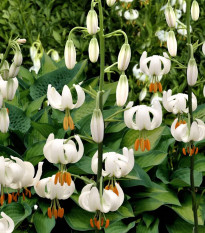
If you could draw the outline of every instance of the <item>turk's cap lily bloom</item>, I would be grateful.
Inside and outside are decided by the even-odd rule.
[[[189,86],[194,86],[196,84],[198,76],[198,70],[196,62],[194,58],[190,58],[188,65],[187,72],[187,81]]]
[[[66,164],[71,163],[75,163],[79,161],[82,157],[84,152],[84,147],[82,142],[79,136],[77,135],[74,136],[78,144],[78,151],[76,145],[73,140],[59,139],[55,139],[53,134],[52,132],[49,136],[43,149],[43,152],[46,159],[51,163],[58,164],[56,163]]]
[[[118,183],[117,184],[116,182],[114,187],[106,186],[106,187],[103,191],[102,197],[100,197],[99,191],[95,186],[94,188],[92,183],[87,185],[83,188],[78,200],[80,207],[89,212],[96,212],[97,209],[103,213],[107,213],[110,211],[116,211],[122,204],[124,200],[124,194],[122,189]]]
[[[151,76],[149,76],[145,74],[144,75],[144,71],[143,73],[140,68],[136,68],[138,67],[138,64],[136,64],[133,68],[133,74],[136,78],[137,79],[144,82],[147,81],[151,82],[149,81],[151,81]]]
[[[100,109],[94,109],[93,114],[91,120],[90,127],[93,140],[97,143],[101,143],[103,141],[104,135],[104,122],[102,113]]]
[[[129,102],[126,108],[131,108],[124,112],[124,120],[127,127],[136,130],[144,130],[142,129],[148,130],[152,130],[160,126],[162,122],[162,109],[160,104],[159,101],[154,101],[151,107],[149,107],[145,105],[140,105],[133,107],[133,102]],[[151,120],[150,114],[154,115],[153,116],[153,118]],[[135,120],[133,120],[134,114],[135,116]]]
[[[116,1],[117,0],[106,0],[107,5],[110,7],[114,5]]]
[[[122,46],[118,56],[118,69],[121,71],[125,71],[127,69],[130,62],[131,56],[131,50],[130,45],[125,43],[126,44],[122,44],[124,45]]]
[[[173,31],[169,31],[167,39],[167,43],[169,54],[174,57],[177,55],[177,43],[176,39],[175,34]]]
[[[4,133],[8,132],[9,124],[10,122],[7,108],[1,108],[0,111],[0,132]]]
[[[72,40],[68,39],[65,46],[64,53],[65,63],[67,68],[69,69],[73,69],[76,63],[76,50],[74,44]]]
[[[13,100],[14,97],[17,89],[18,87],[18,82],[17,78],[11,78],[7,81],[4,81],[0,76],[0,90],[2,95],[4,99],[9,100]]]
[[[99,55],[99,47],[98,40],[96,38],[92,38],[89,44],[88,52],[89,54],[89,58],[92,63],[93,63],[97,62]]]
[[[125,147],[123,149],[123,154],[119,154],[115,152],[108,152],[103,154],[103,160],[105,164],[105,169],[102,170],[102,175],[105,176],[120,178],[125,176],[130,173],[134,166],[134,154],[133,149],[129,149]],[[91,167],[93,172],[96,174],[97,174],[98,164],[98,150],[94,155],[92,159]]]
[[[199,119],[195,119],[191,125],[190,129],[189,130],[188,124],[184,121],[178,121],[178,118],[176,118],[172,124],[171,127],[171,132],[176,141],[181,141],[185,143],[192,141],[200,141],[204,139],[205,139],[205,125],[203,121]]]
[[[22,54],[20,50],[17,50],[15,53],[14,58],[14,62],[17,67],[21,66],[23,59],[23,58]]]
[[[86,20],[87,29],[89,34],[92,35],[96,34],[98,29],[98,18],[97,14],[95,10],[91,9],[88,13]]]
[[[14,226],[14,221],[11,219],[13,218],[11,218],[3,212],[1,212],[1,216],[2,218],[0,220],[0,233],[12,233],[14,229],[15,225]]]
[[[129,9],[131,10],[126,10],[124,14],[124,18],[127,20],[134,20],[138,18],[139,16],[139,12],[135,9]]]
[[[172,27],[175,28],[176,24],[176,16],[174,11],[171,5],[168,4],[168,5],[165,10],[165,13],[166,21],[169,27],[172,28]]]
[[[62,95],[59,94],[54,87],[51,86],[51,84],[48,85],[47,95],[48,101],[52,108],[57,109],[61,111],[63,111],[66,109],[71,109],[78,108],[84,103],[85,99],[85,94],[83,90],[80,85],[77,85],[73,84],[74,87],[77,93],[77,100],[76,104],[73,104],[73,99],[70,90],[66,84],[63,88]]]
[[[35,184],[34,187],[34,188],[36,192],[40,197],[49,199],[54,200],[54,199],[63,200],[68,199],[73,193],[75,189],[75,185],[73,181],[71,179],[71,183],[69,187],[65,182],[62,186],[60,183],[54,184],[55,176],[54,174],[52,177],[50,177],[42,179]]]
[[[32,71],[33,70],[37,75],[41,67],[41,64],[40,59],[37,55],[33,60],[33,65],[34,66],[30,67],[29,71]]]
[[[199,17],[200,10],[198,2],[195,0],[192,2],[191,11],[192,20],[197,21]]]
[[[169,33],[163,30],[160,30],[155,33],[155,34],[161,42],[166,42],[167,40],[168,34]]]
[[[118,83],[116,91],[116,102],[118,106],[122,106],[126,103],[129,91],[129,85],[128,80],[126,75],[121,75],[119,80]]]
[[[17,76],[20,68],[19,66],[15,66],[17,65],[13,62],[10,67],[9,70],[9,78],[13,78]]]
[[[172,95],[172,90],[168,90],[163,92],[163,105],[165,109],[169,112],[173,112],[171,113],[176,114],[188,113],[188,108],[187,103],[188,99],[188,95],[183,93],[179,93],[175,95]],[[192,95],[192,107],[193,111],[196,110],[197,106],[197,99],[193,92]]]

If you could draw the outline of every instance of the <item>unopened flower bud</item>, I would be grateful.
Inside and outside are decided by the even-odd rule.
[[[1,73],[2,78],[5,80],[7,80],[9,77],[9,63],[5,60],[2,66]]]
[[[173,31],[169,31],[167,40],[167,44],[168,50],[170,55],[174,57],[175,56],[177,55],[177,43],[175,35]]]
[[[51,57],[54,61],[58,62],[60,59],[58,52],[55,50],[54,49],[51,53]]]
[[[131,49],[129,44],[123,44],[123,46],[122,46],[118,56],[118,69],[121,71],[125,71],[127,68],[129,64],[131,57]]]
[[[116,102],[118,106],[122,106],[126,103],[129,91],[129,86],[127,76],[123,74],[124,75],[121,75],[117,86],[116,93]]]
[[[95,10],[90,10],[88,13],[86,22],[87,26],[88,33],[92,35],[97,33],[98,25],[98,18],[97,14]]]
[[[205,86],[204,84],[203,92],[204,98],[205,96]]]
[[[141,91],[139,96],[139,100],[142,101],[146,96],[147,92],[147,88],[145,86]]]
[[[22,39],[20,37],[17,41],[18,44],[22,44],[26,43],[26,39]]]
[[[189,86],[194,86],[196,83],[198,75],[198,70],[196,62],[194,58],[191,58],[189,61],[187,71],[187,81]]]
[[[202,46],[202,51],[205,56],[205,41]]]
[[[191,11],[192,20],[197,21],[199,17],[199,14],[200,10],[198,2],[195,0],[192,2]]]
[[[17,50],[15,53],[14,58],[14,62],[17,67],[21,66],[23,59],[21,51]]]
[[[94,63],[97,62],[99,55],[99,49],[98,40],[96,38],[92,38],[89,44],[89,50],[88,48],[89,56],[90,61]]]
[[[173,26],[173,29],[176,25],[176,17],[175,13],[173,9],[170,5],[168,5],[165,10],[165,13],[166,21],[169,27],[172,28]]]
[[[68,69],[73,69],[76,63],[76,50],[74,44],[72,40],[68,39],[65,46],[64,55],[65,59],[65,63]]]
[[[9,74],[9,78],[13,78],[16,77],[19,71],[20,67],[18,65],[17,67],[15,63],[12,63],[11,67],[10,65]]]
[[[108,6],[110,7],[114,5],[116,1],[117,0],[106,0]]]
[[[0,111],[0,132],[5,133],[8,131],[9,124],[9,120],[8,111],[6,108],[1,108]]]
[[[6,89],[6,99],[9,100],[13,100],[14,97],[17,89],[18,87],[18,80],[15,78],[11,79],[10,78],[7,82]]]
[[[100,109],[94,109],[94,111],[92,117],[90,126],[91,130],[91,132],[93,140],[97,143],[101,143],[103,141],[104,133],[104,123],[102,113]]]

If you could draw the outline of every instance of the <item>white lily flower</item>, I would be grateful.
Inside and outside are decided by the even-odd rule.
[[[66,67],[69,69],[73,69],[76,63],[76,50],[74,44],[72,40],[68,39],[65,46],[64,55]]]
[[[204,98],[205,96],[205,86],[204,84],[203,92]]]
[[[202,46],[202,51],[205,56],[205,41]]]
[[[2,108],[3,102],[3,96],[0,90],[0,108]]]
[[[107,5],[110,7],[111,7],[115,4],[116,0],[106,0]]]
[[[126,2],[127,3],[135,1],[133,0],[120,0],[120,2]]]
[[[47,95],[48,101],[52,108],[57,109],[61,111],[64,111],[66,108],[71,109],[78,108],[84,103],[85,99],[85,94],[83,90],[80,85],[77,85],[73,84],[73,86],[76,90],[77,94],[77,100],[76,104],[73,104],[73,100],[72,97],[71,92],[68,86],[66,84],[63,88],[62,95],[59,94],[54,87],[51,86],[51,84],[48,85]]]
[[[130,108],[124,112],[124,121],[127,127],[136,130],[152,130],[160,126],[162,122],[162,109],[160,104],[159,101],[154,101],[151,108],[145,105],[140,105],[133,107],[133,102],[129,102],[126,108]],[[145,148],[149,151],[151,147],[149,139],[144,139],[144,137],[139,137],[135,142],[135,150],[137,151],[140,145],[141,150],[144,152]],[[134,122],[133,119],[134,115],[136,114]],[[150,114],[152,114],[152,118],[151,120]]]
[[[98,40],[96,38],[92,38],[89,44],[88,52],[89,54],[89,58],[92,63],[93,63],[97,62],[99,55],[99,47]]]
[[[97,143],[101,143],[103,141],[104,135],[104,122],[102,113],[100,109],[94,109],[90,125],[91,132],[93,140]]]
[[[86,20],[87,29],[89,34],[92,35],[96,34],[97,33],[98,25],[98,18],[97,14],[95,10],[90,10],[88,13]]]
[[[95,212],[98,210],[102,212],[103,213],[107,213],[110,211],[116,211],[122,204],[124,200],[124,194],[122,189],[118,183],[117,184],[116,182],[114,187],[108,186],[103,190],[102,198],[100,198],[100,195],[98,190],[95,186],[94,188],[92,183],[87,185],[83,188],[78,200],[80,207],[89,212]]]
[[[152,80],[151,79],[151,76],[149,76],[143,73],[139,67],[137,70],[138,64],[136,64],[133,68],[133,74],[136,78],[137,79],[143,82],[148,81]]]
[[[23,58],[22,54],[20,50],[17,50],[15,53],[14,58],[14,62],[17,67],[20,66],[21,66],[23,59]]]
[[[169,27],[172,28],[172,27],[175,28],[176,24],[176,16],[174,11],[171,5],[167,5],[166,10],[165,8],[165,13],[166,21]]]
[[[3,212],[1,212],[2,219],[1,217],[0,222],[0,233],[12,233],[14,229],[15,225],[14,226],[14,221],[7,215]]]
[[[171,113],[176,114],[188,113],[188,105],[187,107],[188,96],[187,94],[179,93],[175,95],[172,95],[172,90],[168,90],[163,92],[163,105],[165,109],[169,112],[173,112]],[[192,95],[192,107],[193,111],[195,111],[197,107],[197,99],[193,92]]]
[[[163,30],[160,30],[155,33],[155,34],[161,42],[167,42],[168,32],[167,32]]]
[[[188,124],[184,121],[178,121],[178,118],[176,118],[172,124],[171,129],[172,136],[174,137],[176,141],[181,141],[186,143],[192,141],[200,141],[204,139],[205,139],[205,126],[204,122],[199,119],[195,119],[191,125],[190,130],[189,129]]]
[[[139,97],[140,102],[141,101],[145,99],[144,98],[146,97],[147,92],[147,88],[145,86],[141,91]],[[156,94],[156,93],[155,92],[155,94]]]
[[[180,19],[182,15],[182,11],[178,9],[175,9],[175,14],[177,19]]]
[[[196,62],[194,58],[190,58],[188,65],[187,72],[187,81],[189,86],[194,86],[196,84],[198,75],[198,70]]]
[[[124,18],[127,20],[134,20],[138,18],[139,16],[139,12],[135,9],[129,9],[131,10],[126,10],[124,14]]]
[[[200,10],[198,2],[195,0],[192,2],[191,11],[192,20],[197,21],[199,17]]]
[[[46,159],[51,163],[58,164],[56,163],[66,164],[71,163],[75,163],[79,161],[82,157],[84,152],[84,147],[82,142],[79,136],[77,135],[74,136],[75,140],[76,139],[78,146],[79,149],[77,151],[77,148],[73,140],[59,139],[55,139],[53,133],[51,133],[47,139],[46,143],[43,149],[43,152]]]
[[[105,164],[105,169],[102,170],[102,175],[105,176],[120,178],[125,176],[130,173],[134,166],[134,154],[133,149],[129,149],[128,151],[128,148],[124,147],[123,150],[123,155],[115,152],[111,152],[105,153],[103,155],[103,160]],[[98,150],[94,155],[92,159],[91,165],[92,171],[96,174],[97,174],[98,164]]]
[[[1,108],[0,111],[0,132],[4,133],[8,132],[9,124],[10,123],[9,119],[8,110],[5,108]]]
[[[154,93],[152,96],[150,102],[152,106],[155,101],[161,102],[162,100],[161,94],[160,96],[159,93]]]
[[[7,100],[13,100],[14,97],[17,89],[18,87],[18,82],[17,78],[13,78],[8,80],[9,81],[4,81],[0,76],[0,90],[3,98]]]
[[[121,71],[125,71],[127,69],[130,62],[131,56],[131,49],[129,44],[123,44],[123,45],[120,50],[118,57],[118,69]]]
[[[33,60],[33,65],[34,66],[30,67],[29,71],[31,72],[33,70],[37,75],[41,67],[41,64],[40,59],[37,55]]]
[[[116,91],[116,100],[117,106],[122,106],[126,103],[129,91],[129,85],[128,80],[126,75],[121,75],[119,80],[118,83]]]
[[[17,67],[15,63],[12,63],[9,69],[9,78],[13,78],[17,76],[20,68],[18,65]]]
[[[177,43],[176,39],[175,34],[173,31],[169,31],[167,39],[167,44],[168,50],[170,55],[174,57],[177,55]]]

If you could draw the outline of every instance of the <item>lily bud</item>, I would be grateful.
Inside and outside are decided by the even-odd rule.
[[[176,16],[174,11],[172,7],[170,5],[166,7],[165,12],[166,21],[169,27],[172,28],[173,26],[173,29],[176,25]]]
[[[72,40],[68,39],[65,46],[64,55],[65,59],[65,63],[68,69],[73,69],[76,63],[76,50],[74,44]]]
[[[97,62],[99,55],[99,49],[98,40],[96,38],[92,38],[89,44],[89,50],[88,48],[89,58],[92,63],[93,63]]]
[[[9,78],[13,78],[17,76],[20,68],[18,65],[17,67],[15,63],[12,63],[11,67],[10,65],[9,74]]]
[[[175,56],[177,55],[177,43],[175,35],[173,31],[169,31],[167,41],[168,50],[170,55],[174,57]]]
[[[0,111],[0,132],[5,133],[8,131],[9,123],[9,119],[8,112],[6,108],[1,108]]]
[[[97,143],[101,143],[103,141],[104,133],[104,123],[102,113],[100,109],[94,109],[94,111],[92,117],[90,126],[91,130],[91,132],[93,140]]]
[[[205,56],[205,42],[204,42],[202,47],[202,51]]]
[[[18,80],[15,78],[11,79],[9,79],[6,86],[6,99],[9,100],[13,100],[14,97],[17,89],[18,87]]]
[[[204,98],[205,96],[205,86],[204,84],[203,92]]]
[[[97,33],[98,25],[98,18],[97,14],[95,10],[90,10],[88,13],[86,22],[87,26],[88,33],[92,35]]]
[[[121,71],[125,71],[127,68],[129,64],[131,57],[131,49],[129,44],[123,44],[123,46],[122,46],[118,56],[118,69]]]
[[[192,20],[197,21],[199,17],[199,14],[200,10],[198,2],[195,0],[192,2],[191,11]]]
[[[5,60],[2,66],[1,73],[2,78],[5,80],[7,80],[9,77],[9,63]]]
[[[17,41],[18,44],[22,44],[26,43],[26,39],[22,38],[24,39],[19,38]]]
[[[116,1],[117,0],[106,0],[107,5],[110,7],[114,5]]]
[[[116,93],[116,102],[118,106],[122,106],[126,103],[129,91],[129,87],[128,80],[126,75],[121,75],[117,86]]]
[[[58,52],[55,50],[51,52],[51,57],[54,61],[58,62],[60,59]]]
[[[18,50],[18,52],[17,50],[14,56],[14,62],[17,67],[21,66],[23,59],[21,51]]]
[[[189,86],[194,86],[196,83],[198,75],[198,70],[196,62],[194,58],[191,58],[189,61],[187,71],[187,81]]]
[[[147,88],[145,86],[141,91],[139,95],[139,100],[142,101],[146,96],[147,92]],[[155,94],[156,94],[156,93],[155,92]]]

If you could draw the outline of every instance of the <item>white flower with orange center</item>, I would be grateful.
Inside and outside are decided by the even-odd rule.
[[[77,93],[77,101],[74,105],[71,92],[67,85],[66,84],[63,88],[62,95],[59,94],[54,87],[51,86],[51,84],[48,85],[47,95],[48,101],[52,108],[57,109],[61,111],[66,111],[63,123],[64,130],[68,130],[69,126],[72,131],[74,128],[74,124],[72,119],[70,115],[70,110],[75,109],[73,108],[78,108],[84,103],[85,99],[85,94],[83,90],[80,85],[77,85],[73,84],[74,87]]]
[[[83,188],[78,200],[80,207],[89,212],[96,212],[94,219],[90,219],[90,224],[94,229],[94,224],[99,231],[104,224],[105,221],[105,227],[106,229],[109,225],[109,219],[105,219],[104,213],[108,213],[110,211],[116,211],[122,204],[124,200],[124,194],[122,189],[118,183],[113,184],[115,185],[110,184],[106,186],[103,190],[102,196],[96,187],[93,187],[93,184],[88,184]]]
[[[159,77],[168,73],[169,73],[171,67],[171,63],[168,57],[167,53],[163,53],[164,57],[162,56],[154,55],[150,57],[147,57],[147,53],[148,52],[144,51],[140,59],[140,67],[141,71],[145,73],[146,75],[151,76],[151,83],[149,89],[150,92],[154,92],[156,93],[158,89],[160,93],[161,91],[162,93],[162,86],[160,80],[159,82]],[[148,65],[149,63],[149,67]]]
[[[134,166],[134,154],[133,149],[129,149],[125,147],[123,149],[123,154],[121,154],[114,152],[108,152],[103,154],[103,161],[105,165],[105,169],[102,170],[102,175],[104,176],[120,178],[125,176],[130,173]],[[98,164],[98,150],[94,155],[92,159],[91,167],[93,172],[96,174],[97,174]]]
[[[0,233],[12,233],[14,229],[14,221],[7,215],[3,212],[1,212],[1,216],[2,218],[0,220]]]
[[[162,109],[160,104],[158,100],[153,101],[151,108],[145,105],[140,105],[133,107],[133,102],[129,102],[129,103],[126,108],[130,108],[124,112],[124,121],[127,127],[135,130],[139,130],[140,131],[139,138],[136,139],[134,146],[136,151],[138,150],[139,146],[140,146],[142,152],[146,149],[149,151],[151,148],[150,142],[148,138],[146,138],[146,130],[152,130],[160,126],[162,122]],[[132,118],[135,116],[135,119]]]
[[[69,186],[65,183],[62,185],[60,183],[54,184],[55,176],[54,174],[52,177],[45,178],[37,182],[34,186],[34,188],[36,192],[40,197],[50,199],[51,201],[51,205],[48,209],[48,217],[51,218],[54,216],[56,220],[58,217],[63,218],[64,213],[64,209],[60,207],[59,200],[65,200],[69,198],[73,193],[75,189],[75,185],[73,181],[71,179],[71,182]]]

